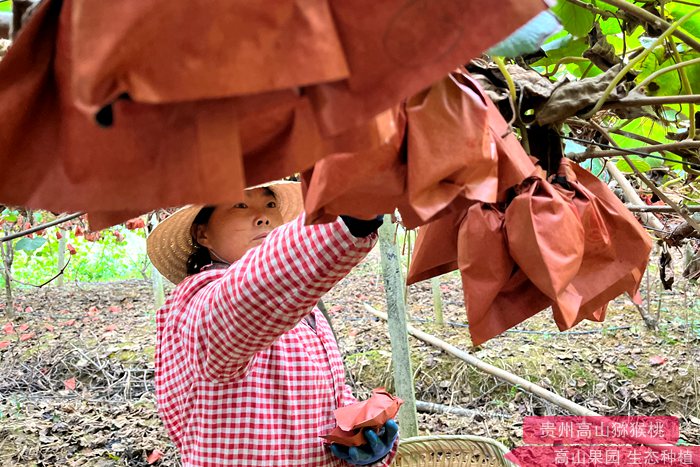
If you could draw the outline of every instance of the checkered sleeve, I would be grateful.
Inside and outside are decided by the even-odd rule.
[[[352,389],[349,385],[345,384],[344,386],[343,393],[343,399],[341,403],[341,406],[345,406],[358,402],[353,393]]]
[[[303,214],[295,220],[273,230],[259,247],[251,249],[239,260],[232,264],[223,276],[204,287],[195,297],[196,305],[189,307],[190,316],[185,322],[184,337],[198,372],[208,380],[229,381],[242,376],[257,352],[267,348],[280,336],[292,328],[310,312],[319,299],[364,258],[376,242],[376,233],[364,238],[355,238],[340,219],[328,224],[305,226]]]

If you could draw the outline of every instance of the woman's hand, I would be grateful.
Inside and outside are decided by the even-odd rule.
[[[333,454],[337,457],[353,465],[369,465],[374,463],[385,457],[392,449],[398,435],[398,426],[395,420],[389,419],[377,434],[372,429],[364,429],[363,434],[368,443],[358,447],[349,447],[333,443],[330,447]]]
[[[341,215],[340,217],[346,225],[353,236],[359,238],[365,237],[376,231],[383,223],[384,216],[380,215],[373,219],[368,220],[360,219],[345,215]]]

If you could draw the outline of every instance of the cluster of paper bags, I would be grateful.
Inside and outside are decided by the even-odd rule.
[[[584,319],[603,320],[606,302],[623,292],[635,294],[649,254],[650,240],[634,218],[596,177],[565,161],[553,183],[532,162],[491,101],[468,74],[455,70],[546,8],[545,0],[427,0],[323,0],[252,2],[243,0],[115,2],[88,0],[44,0],[0,63],[0,202],[57,211],[88,211],[91,227],[97,230],[153,209],[188,204],[213,204],[237,201],[244,187],[302,172],[308,222],[326,222],[341,214],[367,218],[399,209],[404,226],[420,228],[409,279],[413,283],[457,268],[461,269],[472,337],[477,345],[551,305],[561,330]]]
[[[477,346],[550,306],[560,331],[570,328],[582,320],[603,321],[608,301],[625,292],[636,298],[651,248],[651,239],[639,223],[603,182],[584,169],[564,158],[557,174],[547,175],[526,153],[494,105],[471,77],[464,73],[454,73],[396,108],[396,131],[388,142],[371,150],[328,156],[306,174],[306,210],[310,221],[323,221],[343,212],[366,218],[398,208],[405,226],[420,226],[408,277],[409,284],[460,269],[473,344]]]

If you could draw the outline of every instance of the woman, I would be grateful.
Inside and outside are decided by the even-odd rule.
[[[160,414],[169,434],[179,448],[184,466],[303,466],[388,465],[394,457],[397,426],[390,420],[379,435],[366,431],[367,445],[358,448],[326,447],[320,437],[335,428],[333,409],[356,402],[345,382],[342,360],[327,321],[315,306],[318,300],[366,256],[376,241],[376,231],[382,220],[364,221],[343,216],[331,224],[304,226],[301,189],[296,182],[276,182],[246,190],[242,202],[214,207],[192,206],[179,210],[155,228],[148,239],[148,255],[160,272],[177,286],[157,316],[156,393]]]

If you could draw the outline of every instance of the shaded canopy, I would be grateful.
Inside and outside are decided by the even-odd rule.
[[[188,204],[214,204],[236,201],[244,187],[303,171],[307,222],[327,222],[341,213],[367,219],[398,208],[405,226],[420,228],[408,281],[414,282],[457,269],[461,271],[473,343],[478,345],[551,305],[559,329],[567,329],[583,319],[603,320],[607,302],[623,291],[635,296],[650,252],[650,240],[639,224],[602,182],[581,168],[564,160],[558,174],[546,174],[534,164],[485,92],[468,74],[454,70],[500,40],[546,7],[544,0],[456,1],[282,0],[252,3],[244,0],[119,2],[88,0],[44,0],[0,65],[0,112],[9,117],[0,128],[0,200],[4,203],[58,211],[89,210],[91,227],[97,230],[155,208]]]

